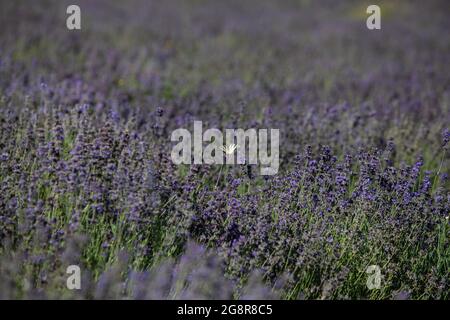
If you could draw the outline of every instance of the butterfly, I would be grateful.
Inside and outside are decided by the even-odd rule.
[[[233,154],[233,153],[236,149],[239,146],[235,144],[231,144],[227,146],[221,146],[220,149],[226,154]]]

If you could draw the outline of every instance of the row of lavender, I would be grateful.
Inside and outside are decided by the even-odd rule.
[[[449,159],[450,55],[449,23],[442,11],[445,1],[391,3],[381,31],[367,31],[360,1],[334,2],[214,2],[142,2],[80,1],[83,25],[81,32],[64,29],[64,2],[19,2],[1,3],[0,36],[0,298],[284,298],[416,298],[449,299],[450,227]],[[171,160],[170,132],[180,127],[191,128],[194,120],[202,120],[205,126],[220,128],[280,128],[280,170],[276,176],[260,176],[256,166],[174,165]],[[68,290],[66,267],[78,264],[82,273],[81,290]],[[380,289],[367,288],[367,266],[379,266],[382,276]]]

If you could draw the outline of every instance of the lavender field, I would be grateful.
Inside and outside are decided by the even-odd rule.
[[[376,1],[382,11],[382,30],[366,29],[368,1],[296,0],[88,1],[0,1],[0,299],[450,299],[450,35],[448,1]],[[280,130],[280,165],[277,175],[261,175],[258,165],[173,164],[171,133],[178,128],[192,129],[195,120],[202,121],[205,128],[272,128]],[[75,3],[81,7],[82,30],[66,29],[66,6]],[[80,266],[82,288],[70,291],[66,285],[69,265]],[[379,288],[368,288],[368,266],[379,266],[381,281]]]

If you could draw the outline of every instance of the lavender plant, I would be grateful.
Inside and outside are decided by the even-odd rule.
[[[359,1],[245,1],[131,1],[79,1],[84,26],[81,31],[68,31],[64,24],[66,1],[0,1],[0,299],[449,299],[450,243],[449,143],[450,139],[450,54],[449,21],[444,12],[445,0],[393,2],[383,16],[383,29],[373,32],[365,29],[365,10]],[[176,165],[172,163],[170,133],[177,128],[190,128],[195,120],[201,120],[206,128],[276,128],[280,130],[280,169],[276,176],[261,176],[254,165]],[[82,277],[80,291],[66,288],[67,266],[79,265]],[[379,265],[382,275],[380,289],[368,289],[366,269],[371,265]]]

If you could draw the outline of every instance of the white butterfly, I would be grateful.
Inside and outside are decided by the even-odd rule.
[[[236,149],[239,146],[236,144],[231,144],[227,146],[221,146],[220,149],[226,154],[233,154],[233,153]]]

